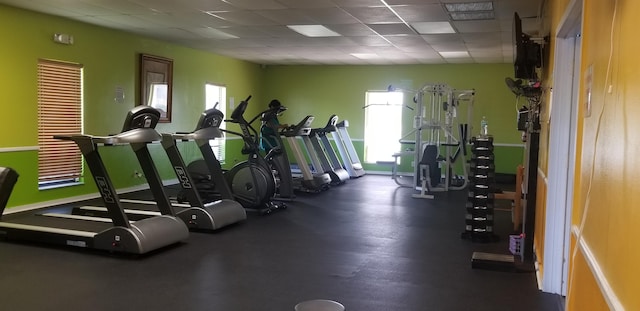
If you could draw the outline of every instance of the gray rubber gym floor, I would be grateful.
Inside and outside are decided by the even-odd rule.
[[[499,310],[561,310],[558,296],[542,293],[536,288],[535,273],[513,273],[471,269],[470,260],[473,250],[506,250],[505,241],[511,224],[509,212],[496,212],[496,229],[503,234],[503,242],[489,245],[472,243],[459,237],[464,227],[464,207],[466,192],[439,193],[436,200],[411,199],[411,189],[397,187],[389,177],[368,175],[318,194],[300,194],[287,210],[266,216],[250,215],[247,221],[212,234],[194,233],[181,245],[136,258],[117,256],[105,253],[4,242],[0,243],[0,310],[221,310],[292,311],[298,302],[314,299],[338,300],[348,311]]]

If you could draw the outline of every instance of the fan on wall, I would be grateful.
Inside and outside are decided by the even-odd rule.
[[[530,85],[523,84],[523,82],[520,78],[515,80],[509,77],[505,78],[505,82],[508,88],[518,97],[523,96],[529,98],[540,97],[542,90],[540,82],[536,82]]]

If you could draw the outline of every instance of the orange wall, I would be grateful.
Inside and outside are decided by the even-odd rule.
[[[640,310],[640,267],[637,263],[640,259],[640,249],[634,239],[640,228],[640,210],[637,206],[637,193],[640,188],[640,137],[640,67],[637,16],[640,11],[640,2],[627,0],[584,0],[581,77],[584,81],[586,68],[593,67],[593,85],[591,95],[591,116],[579,119],[578,150],[572,223],[575,229],[583,230],[577,235],[590,252],[581,247],[576,256],[571,258],[567,310],[609,310],[606,301],[618,303],[627,310]],[[562,3],[552,3],[552,21],[557,26],[569,1]],[[580,116],[584,116],[586,92],[583,81],[580,91]],[[615,8],[616,14],[612,37],[610,33]],[[550,32],[555,33],[556,26]]]

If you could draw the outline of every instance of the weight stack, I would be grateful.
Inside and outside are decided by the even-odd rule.
[[[471,150],[472,154],[470,162],[469,188],[468,199],[466,204],[465,227],[465,231],[461,234],[462,238],[477,242],[485,243],[498,241],[499,237],[493,232],[494,222],[494,208],[495,178],[494,149],[492,136],[479,136],[471,138]]]

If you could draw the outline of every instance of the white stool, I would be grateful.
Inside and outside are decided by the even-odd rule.
[[[299,303],[295,306],[295,311],[344,311],[345,307],[341,304],[335,301],[318,299],[319,300],[314,300],[306,301]]]

